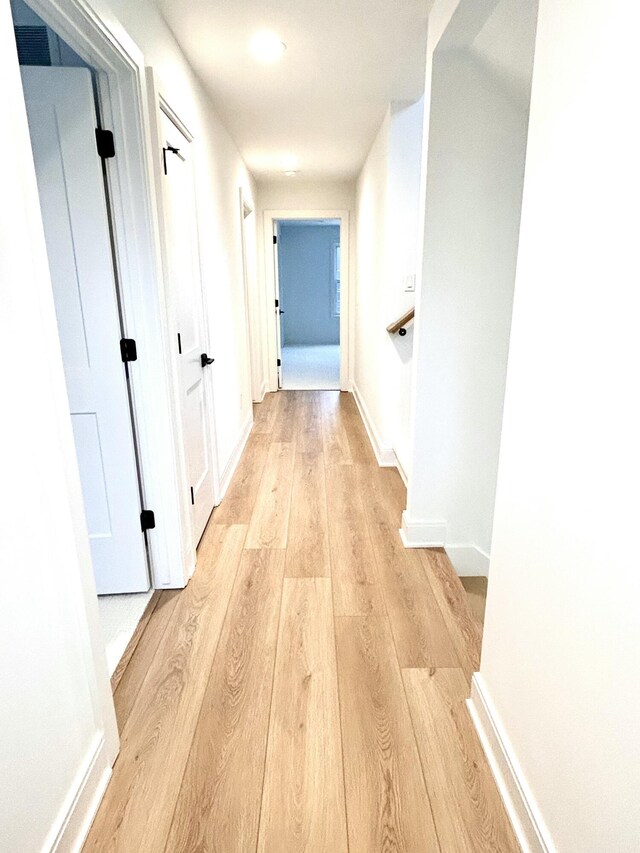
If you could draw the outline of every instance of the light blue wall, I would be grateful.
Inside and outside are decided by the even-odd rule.
[[[281,307],[286,313],[281,317],[282,345],[298,345],[339,344],[339,317],[333,315],[332,289],[333,285],[333,245],[340,240],[340,229],[338,225],[299,225],[281,222],[279,230],[278,252]]]

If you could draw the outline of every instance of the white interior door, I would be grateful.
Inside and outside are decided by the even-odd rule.
[[[215,476],[213,456],[213,437],[209,414],[210,374],[214,366],[208,343],[205,303],[200,268],[195,189],[191,142],[163,111],[162,116],[162,131],[164,140],[165,190],[164,197],[168,274],[177,323],[177,340],[180,368],[182,424],[190,491],[192,530],[194,545],[198,543],[214,506],[215,498]]]
[[[284,311],[281,302],[280,292],[279,253],[279,234],[278,221],[273,221],[273,244],[274,266],[275,298],[276,345],[277,361],[277,371],[278,389],[282,389],[282,342],[281,315]]]
[[[147,591],[149,584],[145,545],[140,523],[140,497],[125,371],[120,352],[121,335],[102,172],[95,139],[96,118],[90,71],[82,68],[24,67],[22,75],[64,366],[93,563],[98,594]]]

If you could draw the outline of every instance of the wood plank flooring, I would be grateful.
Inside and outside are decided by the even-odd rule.
[[[128,662],[123,663],[114,695],[122,745],[108,789],[88,835],[84,850],[165,853],[506,853],[519,849],[464,703],[480,652],[480,629],[463,588],[443,551],[405,551],[397,534],[406,494],[398,472],[378,467],[352,396],[345,393],[308,391],[271,393],[255,410],[253,431],[225,499],[213,514],[199,548],[197,569],[186,590],[160,592]]]

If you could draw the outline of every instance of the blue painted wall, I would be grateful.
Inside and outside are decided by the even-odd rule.
[[[339,344],[339,317],[333,315],[333,246],[340,240],[340,229],[338,225],[299,225],[281,222],[279,229],[278,253],[281,306],[285,313],[281,318],[282,345]]]

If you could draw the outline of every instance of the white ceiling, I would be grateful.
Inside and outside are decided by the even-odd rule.
[[[280,177],[284,180],[355,177],[360,169],[390,101],[416,101],[423,92],[427,18],[430,0],[218,0],[156,0],[164,17],[201,80],[209,90],[221,118],[232,135],[252,173],[259,179]],[[251,36],[263,29],[274,30],[288,46],[282,60],[272,65],[260,64],[247,51]],[[283,158],[289,154],[298,158],[299,177],[283,178]]]

